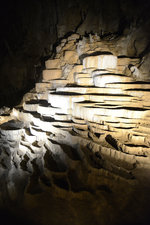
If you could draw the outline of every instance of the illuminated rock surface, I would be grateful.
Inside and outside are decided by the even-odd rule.
[[[132,70],[127,75],[126,70],[131,65],[138,67],[140,60],[136,58],[130,58],[112,53],[109,40],[108,42],[97,41],[95,35],[85,38],[85,49],[82,45],[82,55],[78,45],[83,41],[76,33],[67,39],[62,41],[58,47],[55,58],[45,61],[46,68],[43,72],[42,80],[35,84],[35,88],[25,95],[21,103],[10,112],[3,112],[0,118],[0,141],[1,145],[0,166],[1,185],[0,190],[0,201],[1,205],[17,204],[23,211],[19,210],[20,214],[26,213],[27,217],[37,224],[47,225],[52,224],[95,224],[99,225],[116,224],[133,224],[139,221],[140,224],[146,224],[148,218],[149,206],[150,142],[150,116],[149,83],[136,80]]]

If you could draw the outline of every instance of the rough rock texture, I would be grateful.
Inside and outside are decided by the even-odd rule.
[[[149,56],[150,36],[149,32],[150,20],[149,18],[150,4],[148,0],[125,0],[95,0],[91,1],[85,0],[32,0],[28,1],[24,0],[17,0],[13,1],[5,0],[1,5],[0,12],[1,18],[0,23],[1,27],[0,46],[0,91],[0,106],[6,105],[11,106],[17,105],[24,93],[33,88],[35,83],[40,76],[43,65],[44,59],[51,55],[54,49],[53,45],[60,42],[63,37],[67,37],[71,33],[77,32],[81,35],[92,33],[97,33],[97,35],[104,39],[112,41],[114,40],[117,54],[133,57],[140,57],[144,59],[141,61],[142,77],[147,77],[149,73]]]
[[[117,224],[149,224],[149,188],[150,182],[149,178],[150,168],[150,110],[149,91],[150,83],[141,81],[135,73],[135,68],[139,68],[141,60],[137,57],[133,58],[118,54],[114,43],[102,40],[95,35],[82,38],[76,33],[65,39],[57,46],[55,58],[51,58],[46,61],[41,80],[32,90],[25,95],[21,103],[12,110],[3,107],[0,119],[0,183],[0,205],[10,210],[15,215],[26,216],[27,220],[33,223],[45,225],[52,224],[95,224],[100,225]]]

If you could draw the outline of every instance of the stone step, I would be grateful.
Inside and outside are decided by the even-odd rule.
[[[137,118],[125,118],[124,116],[124,118],[120,116],[120,117],[111,116],[103,115],[94,115],[95,122],[96,121],[98,122],[96,123],[106,122],[104,121],[108,122],[112,122],[113,121],[121,123],[130,124],[141,124],[143,123],[150,124],[149,118],[145,119],[147,118],[143,119],[145,118],[141,119],[143,118],[135,119]]]
[[[56,114],[52,117],[57,121],[57,120],[62,121],[71,121],[72,117],[71,115],[63,114]]]
[[[33,142],[30,146],[32,150],[33,153],[37,155],[37,157],[45,155],[44,154],[44,150],[46,149],[42,148],[44,147],[40,145],[41,143],[37,141]],[[44,142],[43,143],[44,145]]]
[[[57,114],[63,114],[70,115],[72,113],[72,109],[68,108],[67,109],[64,105],[64,108],[55,107],[51,106],[47,107],[39,106],[37,110],[37,112],[41,114],[41,115],[50,116],[54,117],[56,113]]]
[[[73,128],[74,132],[75,132],[79,135],[83,137],[88,138],[88,131],[86,130],[79,129],[75,127]]]
[[[72,117],[72,121],[77,124],[77,123],[80,124],[86,124],[86,121],[82,119],[78,118]]]
[[[54,80],[56,79],[52,80],[48,82],[46,82],[36,83],[36,92],[43,92],[43,93],[47,91],[51,91],[52,89],[56,89],[58,87],[64,87],[68,84],[68,80],[60,79]]]
[[[76,52],[75,40],[66,41],[68,40],[66,39],[65,38],[66,42],[62,42],[62,44],[61,44],[63,52],[66,51],[75,51]]]
[[[45,140],[46,141],[47,140],[47,136],[45,131],[44,131],[38,127],[30,126],[30,131],[33,136],[36,136],[36,140],[41,141]]]
[[[140,108],[140,106],[144,106],[139,103],[140,102],[135,103],[133,98],[129,96],[129,99],[128,96],[119,96],[97,95],[84,95],[84,101],[79,101],[84,103],[82,104],[85,105],[85,104],[91,107],[102,108],[118,108],[122,107],[126,108],[131,106],[131,102],[133,108]],[[70,102],[73,104],[74,101]],[[112,99],[108,101],[107,99]],[[127,99],[130,101],[125,101]],[[145,109],[148,109],[146,106]]]
[[[128,66],[130,64],[135,65],[139,63],[140,61],[140,59],[138,58],[132,58],[119,56],[117,62],[117,66]]]
[[[109,131],[110,129],[108,128],[110,128],[108,124],[104,123],[106,124],[98,124],[98,126],[96,126],[89,122],[88,125],[89,123],[89,127],[90,131],[92,131],[94,133],[100,134],[104,132],[105,131]]]
[[[41,103],[37,100],[29,100],[31,101],[27,101],[23,103],[23,109],[26,111],[32,112],[36,112],[39,104]]]
[[[35,99],[35,100],[39,97],[37,96],[37,92],[35,89],[35,92],[30,92],[26,93],[23,97],[22,102],[26,101],[30,101],[31,99]]]
[[[36,136],[32,135],[29,129],[25,129],[24,132],[24,137],[27,142],[32,143],[36,141]]]
[[[107,144],[109,143],[110,144],[107,139],[107,137],[112,136],[113,142],[112,141],[113,145],[111,147],[115,145],[116,147],[119,140],[122,143],[126,143],[131,142],[130,139],[131,135],[132,137],[131,130],[132,129],[125,129],[121,128],[117,129],[111,129],[108,125],[107,123],[103,123],[99,124],[94,122],[88,122],[89,126],[90,133],[89,133],[91,137],[91,134],[93,135],[92,138],[94,137],[94,139],[92,139],[101,145],[102,146],[109,147],[111,146]],[[118,144],[118,148],[119,150],[119,146]]]
[[[54,116],[55,114],[59,114],[60,113],[61,115],[62,111],[61,108],[57,108],[50,106],[52,105],[46,106],[39,105],[37,109],[37,112],[43,116]]]
[[[127,66],[117,66],[115,70],[115,74],[116,73],[123,75],[124,75],[125,71],[125,68],[126,70]]]
[[[45,82],[57,79],[60,79],[62,74],[62,70],[60,69],[51,69],[49,70],[43,70],[43,75],[42,73],[43,81],[45,81]]]
[[[79,72],[81,73],[75,73],[74,75],[74,79],[76,83],[78,80],[78,79],[83,78],[91,78],[91,75],[88,73],[83,73]]]
[[[52,117],[49,117],[45,118],[33,118],[32,124],[33,123],[32,127],[34,130],[34,134],[32,130],[31,131],[31,132],[34,136],[36,132],[36,136],[40,135],[39,134],[38,132],[44,131],[45,132],[49,132],[53,134],[60,134],[60,132],[63,136],[63,132],[60,128],[60,126],[56,127],[58,126],[54,123],[56,123]],[[60,125],[62,122],[63,121],[60,121]],[[31,130],[31,127],[30,128]],[[45,134],[46,136],[46,133]]]
[[[38,92],[37,95],[37,99],[40,100],[46,100],[47,102],[48,96],[48,91],[44,91],[46,92]]]
[[[30,147],[32,143],[29,142],[22,137],[20,143],[20,144],[30,148]]]
[[[133,78],[127,76],[112,74],[105,74],[103,75],[98,75],[93,78],[94,84],[95,86],[100,87],[107,87],[105,86],[109,83],[126,82],[132,82],[134,81]]]
[[[140,63],[140,59],[138,58],[131,58],[119,56],[118,59],[117,68],[116,66],[116,71],[117,71],[122,74],[123,74],[128,67],[129,65],[133,65],[134,66],[139,64]]]
[[[150,155],[150,148],[144,146],[140,146],[140,147],[133,144],[126,144],[122,145],[122,151],[128,154],[134,155],[139,156],[137,155],[145,157],[149,155]]]
[[[115,121],[109,122],[107,122],[105,121],[106,126],[107,125],[109,125],[109,127],[120,128],[131,128],[129,129],[134,128],[138,126],[134,123],[121,123],[114,120]]]
[[[30,126],[31,132],[32,134],[37,136],[38,138],[40,134],[41,136],[41,131],[45,137],[46,137],[43,132],[49,132],[53,133],[54,128],[55,129],[53,125],[49,122],[44,121],[40,119],[34,118],[32,127],[33,129],[33,131]],[[33,132],[34,129],[34,133]]]
[[[150,91],[148,88],[147,90],[145,89],[141,90],[143,89],[130,89],[122,91],[125,93],[123,94],[125,94],[140,98],[140,100],[146,101],[145,100],[147,101],[149,99],[148,96],[150,95]]]
[[[73,123],[70,121],[55,121],[50,123],[52,124],[52,125],[56,127],[65,127],[63,128],[71,127],[72,128],[73,127]]]
[[[83,66],[84,65],[74,65],[74,66],[70,72],[69,73],[67,79],[69,84],[70,83],[74,83],[74,75],[77,73],[82,72]]]
[[[102,88],[90,88],[70,87],[67,87],[63,88],[59,88],[56,90],[59,94],[59,90],[60,92],[69,93],[81,93],[86,94],[84,96],[86,101],[90,101],[97,102],[100,104],[108,104],[116,106],[130,104],[132,101],[133,106],[143,106],[143,105],[142,101],[138,101],[138,98],[127,95],[120,95],[120,93],[117,95],[118,92],[120,92],[120,89]],[[112,93],[112,91],[114,95],[108,94],[111,93]],[[116,96],[115,94],[114,92],[116,92]],[[104,95],[105,94],[107,95]]]
[[[60,59],[50,59],[46,61],[45,60],[45,65],[46,69],[60,69]]]
[[[146,157],[136,156],[137,165],[136,163],[137,167],[137,169],[141,168],[140,169],[142,168],[143,169],[149,169],[149,162],[150,158],[148,157]],[[135,173],[136,175],[136,172]]]
[[[83,68],[81,72],[82,73],[88,74],[92,75],[93,69],[94,68]],[[94,70],[95,72],[95,69]]]
[[[137,129],[136,127],[133,131],[140,133],[149,134],[150,136],[150,124],[140,124]]]
[[[0,125],[0,134],[4,136],[5,136],[6,140],[20,140],[21,135],[23,126],[24,126],[23,122],[16,120],[11,120],[7,122]]]
[[[69,127],[59,127],[59,129],[64,131],[71,132],[73,131],[72,127],[70,126],[71,127],[67,126]]]
[[[102,69],[95,69],[97,70],[92,70],[91,74],[92,75],[90,76],[94,78],[95,76],[107,74],[115,74],[115,70],[111,70],[110,68],[110,70]]]
[[[93,78],[89,77],[79,77],[81,78],[77,78],[76,81],[77,85],[86,86],[93,86],[94,85],[93,80]]]
[[[74,103],[73,106],[73,112],[72,110],[73,116],[81,118],[85,120],[93,121],[94,119],[94,115],[100,115],[104,116],[105,115],[115,117],[120,117],[138,119],[148,117],[150,116],[150,110],[146,110],[139,108],[125,108],[121,107],[116,109],[110,109],[97,107],[96,108],[94,104],[90,106],[85,103]],[[96,120],[95,122],[97,122]]]
[[[131,143],[135,145],[139,145],[148,146],[147,143],[148,145],[146,137],[142,136],[143,135],[138,135],[130,134],[129,140],[130,142]]]
[[[31,99],[30,101],[25,102],[25,104],[30,106],[31,105],[38,105],[49,106],[49,104],[47,100],[40,100],[36,99],[38,100]],[[27,109],[26,111],[28,111]]]
[[[112,163],[113,160],[113,163],[117,165],[127,169],[130,170],[134,169],[134,165],[136,164],[136,157],[134,155],[130,155],[122,152],[120,151],[115,150],[111,148],[103,147],[101,147],[100,152],[103,156],[108,158]]]
[[[33,117],[33,116],[30,112],[22,110],[15,110],[14,115],[15,113],[15,116],[18,120],[23,121],[26,126],[28,127],[32,121]]]
[[[44,92],[52,88],[52,84],[49,82],[42,82],[40,83],[36,83],[35,88],[37,93],[38,92]]]
[[[129,102],[125,102],[124,100],[124,102],[118,101],[107,101],[107,100],[103,102],[98,102],[97,100],[96,106],[102,106],[106,108],[114,108],[125,107],[123,108],[127,107],[131,107],[131,103],[132,103],[132,107],[135,108],[142,108],[146,110],[149,110],[150,108],[150,104],[143,104],[141,100],[141,102],[139,101],[135,102],[133,101]],[[96,103],[96,100],[95,101]]]
[[[97,103],[95,100],[95,107],[99,107],[103,108],[112,109],[117,108],[115,109],[120,108],[120,105],[114,104],[108,104],[104,102],[97,101]],[[131,104],[130,103],[130,105],[131,105]],[[121,106],[122,106],[122,105],[121,104]]]
[[[58,87],[64,87],[68,84],[68,80],[62,79],[59,79],[55,80],[51,80],[50,82],[53,89],[56,89]]]
[[[143,82],[139,83],[137,82],[127,83],[123,83],[119,82],[121,83],[108,83],[107,82],[106,87],[116,88],[129,89],[134,89],[132,88],[137,89],[150,89],[150,83],[143,83],[145,82],[141,83]]]
[[[117,57],[109,54],[110,55],[105,55],[89,56],[84,58],[83,61],[83,68],[93,68],[91,67],[98,69],[110,69],[108,68],[112,69],[111,68],[115,69],[117,65]]]
[[[20,155],[24,156],[28,151],[30,153],[28,153],[31,157],[32,155],[30,147],[25,145],[21,143],[19,143],[19,147]],[[33,159],[33,158],[32,157],[32,159]]]
[[[58,88],[57,87],[56,92],[73,93],[86,94],[109,94],[113,96],[113,94],[116,95],[120,96],[121,95],[124,93],[122,89],[114,88],[97,87],[86,87],[82,86],[84,87],[76,86],[78,87],[70,87]],[[125,94],[124,95],[125,97]]]
[[[9,115],[0,116],[0,125],[9,121],[13,119],[16,119],[16,117],[13,112],[15,110],[13,109],[12,113]]]
[[[132,97],[130,102],[130,100],[128,101],[121,101],[121,99],[120,97],[120,101],[109,100],[105,99],[107,100],[104,100],[101,104],[100,101],[98,101],[98,99],[101,100],[99,99],[101,98],[97,98],[97,100],[98,103],[95,104],[102,106],[106,106],[107,108],[107,106],[111,108],[112,106],[114,109],[115,105],[117,107],[123,106],[121,107],[129,107],[131,106],[131,102],[132,103],[132,107],[142,108],[142,107],[146,109],[149,107],[143,104],[145,103],[141,101],[134,101],[134,100],[132,101]],[[96,101],[96,98],[94,101],[94,98],[93,97],[93,101],[97,102]],[[91,99],[92,101],[92,98]]]
[[[79,129],[82,130],[86,130],[87,132],[88,128],[88,125],[87,124],[83,124],[73,123],[73,128]]]
[[[99,94],[95,95],[95,94],[88,95],[87,99],[90,101],[96,102],[96,104],[104,104],[109,105],[109,103],[111,107],[111,104],[113,108],[113,104],[116,106],[122,105],[128,103],[130,103],[131,106],[131,102],[134,103],[136,103],[136,99],[133,97],[125,95],[118,95],[120,94],[113,95],[105,93],[108,94],[106,95]],[[100,89],[102,90],[107,90],[108,92],[109,88],[108,90],[106,89]],[[103,92],[104,94],[105,92],[105,91]],[[139,103],[138,101],[137,104]]]
[[[86,100],[86,96],[82,95],[64,95],[65,93],[61,94],[49,94],[48,98],[48,102],[54,107],[60,108],[63,109],[71,109],[72,107],[73,102],[81,102]]]
[[[72,64],[77,64],[78,60],[78,55],[76,51],[75,51],[68,50],[64,52],[64,56],[63,61],[64,59],[65,63]]]

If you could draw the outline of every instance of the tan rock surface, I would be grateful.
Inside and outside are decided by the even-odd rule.
[[[88,202],[90,210],[87,212],[90,216],[91,208],[98,211],[98,215],[102,215],[100,211],[104,210],[110,212],[114,215],[117,205],[120,214],[122,208],[130,206],[130,198],[133,205],[131,209],[135,208],[134,202],[135,198],[134,194],[141,188],[140,194],[142,194],[145,186],[148,185],[150,166],[150,108],[149,91],[150,83],[136,82],[132,76],[128,76],[124,74],[124,70],[131,62],[134,66],[139,63],[139,59],[111,55],[116,52],[115,46],[111,41],[101,40],[95,35],[78,40],[79,35],[72,35],[66,39],[63,39],[57,48],[56,58],[47,60],[46,63],[46,68],[43,72],[43,80],[36,83],[35,89],[25,95],[21,104],[8,113],[4,112],[0,116],[0,144],[1,148],[0,161],[0,172],[1,184],[6,181],[6,191],[1,193],[9,199],[9,202],[13,201],[18,203],[22,198],[24,209],[35,212],[36,205],[40,201],[41,210],[35,217],[41,219],[41,213],[45,215],[45,204],[51,205],[52,215],[58,207],[65,215],[64,203],[72,213],[72,206],[82,208],[79,213],[85,212]],[[110,54],[100,55],[96,52],[108,51]],[[47,220],[41,225],[46,225],[52,220]],[[144,196],[138,195],[138,203]],[[91,223],[98,224],[100,223],[94,223],[92,216]],[[69,223],[72,224],[72,218]],[[81,222],[83,218],[81,214]]]
[[[91,68],[104,69],[108,69],[111,68],[109,69],[113,68],[112,69],[116,68],[117,64],[117,57],[112,55],[100,55],[96,56],[89,56],[85,58],[84,57],[83,63],[83,67],[86,68]]]
[[[60,79],[62,74],[62,71],[58,69],[52,69],[48,70],[43,70],[43,79],[44,81],[48,81],[56,79]]]
[[[65,51],[64,55],[64,59],[65,63],[72,64],[76,64],[78,60],[78,57],[77,52],[73,51]]]
[[[46,61],[45,60],[45,65],[46,69],[60,69],[60,59],[50,59]]]

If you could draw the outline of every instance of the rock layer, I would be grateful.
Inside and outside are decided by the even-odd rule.
[[[150,2],[147,0],[128,0],[124,1],[120,0],[93,0],[92,2],[87,0],[30,0],[31,1],[22,0],[22,2],[15,0],[15,4],[11,1],[7,0],[1,5],[0,12],[2,18],[0,21],[1,26],[0,47],[1,48],[0,55],[1,60],[0,67],[0,88],[1,92],[0,99],[0,107],[4,105],[11,107],[19,103],[23,95],[32,88],[41,74],[45,58],[53,53],[53,45],[60,42],[63,37],[67,37],[71,33],[77,32],[81,35],[93,33],[97,33],[94,38],[91,36],[91,43],[100,37],[104,40],[109,40],[109,44],[113,51],[113,45],[115,42],[115,50],[118,55],[126,55],[131,57],[135,56],[139,56],[143,59],[141,64],[139,77],[143,80],[149,79],[149,62],[150,56],[149,51],[150,41],[150,35],[149,31],[150,23],[149,15],[150,7]],[[70,40],[70,53],[76,47],[72,44],[77,35],[75,34]],[[101,49],[105,50],[101,42]],[[61,45],[65,45],[64,41]]]

